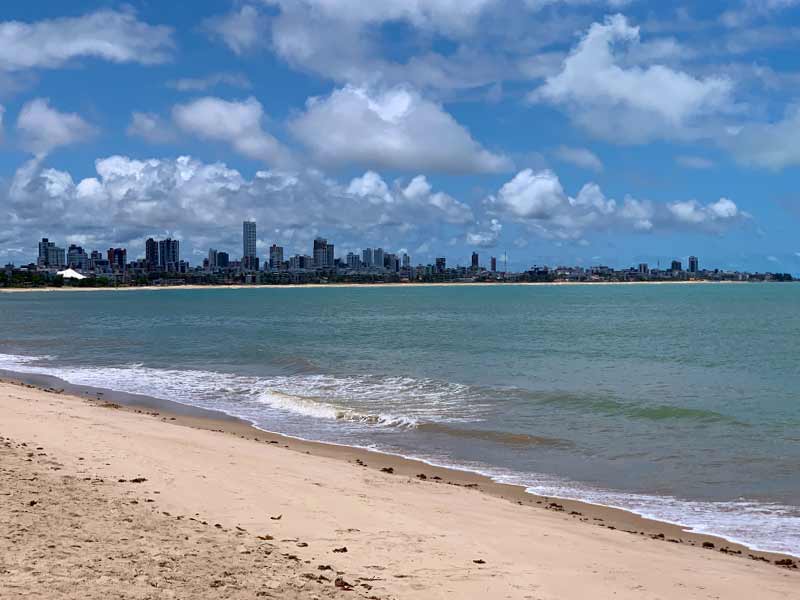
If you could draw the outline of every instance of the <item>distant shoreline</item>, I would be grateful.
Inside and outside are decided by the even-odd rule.
[[[138,286],[102,287],[83,288],[79,287],[1,288],[0,293],[66,292],[108,292],[131,291],[187,290],[250,289],[297,289],[356,288],[394,288],[427,287],[462,287],[466,286],[477,287],[520,286],[626,286],[649,285],[750,284],[777,283],[779,282],[691,280],[687,281],[643,281],[621,282],[613,281],[591,282],[571,282],[567,281],[547,282],[467,282],[395,283],[336,283],[324,284],[320,283],[298,284],[249,284],[215,285]]]

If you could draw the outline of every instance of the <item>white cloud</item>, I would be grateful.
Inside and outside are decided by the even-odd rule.
[[[68,145],[85,140],[94,134],[97,130],[76,113],[63,113],[50,107],[48,99],[39,98],[26,103],[20,111],[17,121],[17,128],[21,134],[23,147],[34,154],[43,155],[58,147]]]
[[[511,169],[511,162],[507,157],[489,152],[471,137],[470,133],[438,104],[422,98],[418,92],[406,87],[396,87],[377,94],[363,87],[347,86],[333,92],[330,96],[313,98],[307,102],[306,111],[290,122],[290,129],[297,138],[310,149],[318,161],[327,165],[356,164],[369,167],[408,170],[425,169],[431,171],[459,173],[498,172]]]
[[[615,53],[619,46],[628,47],[628,57],[635,54],[639,39],[639,29],[630,25],[623,15],[614,15],[592,25],[576,47],[564,61],[560,73],[546,79],[545,83],[529,96],[532,101],[549,103],[566,110],[578,124],[597,136],[620,142],[639,143],[658,138],[691,137],[693,127],[700,126],[699,119],[732,109],[731,92],[733,83],[722,77],[697,78],[687,73],[658,64],[645,67],[637,66],[626,67]]]
[[[182,78],[168,82],[168,86],[179,91],[191,92],[192,91],[204,91],[222,85],[244,89],[250,89],[252,85],[248,78],[243,73],[214,73],[202,78]]]
[[[722,145],[731,151],[739,162],[764,168],[778,170],[791,166],[800,164],[800,144],[796,143],[800,135],[800,106],[791,106],[782,120],[772,123],[752,123],[729,129],[727,135],[719,140]]]
[[[266,22],[264,17],[254,6],[244,5],[238,11],[234,10],[229,13],[207,19],[204,23],[205,27],[212,35],[221,39],[235,53],[240,55],[249,52],[265,43],[264,32],[266,28]]]
[[[229,143],[241,155],[273,165],[286,166],[290,161],[289,153],[273,136],[263,130],[262,123],[264,116],[262,105],[253,97],[240,101],[229,101],[214,97],[204,97],[185,104],[179,104],[173,107],[172,113],[175,123],[183,130],[204,139]]]
[[[162,63],[169,59],[173,48],[172,31],[170,27],[149,25],[138,20],[133,11],[100,10],[83,16],[52,19],[29,23],[14,21],[0,22],[0,70],[13,71],[35,68],[57,68],[73,59],[86,57],[97,58],[118,63],[134,62],[144,64]]]
[[[127,135],[135,137],[140,137],[151,143],[169,143],[175,139],[175,133],[171,124],[166,122],[158,115],[153,113],[133,112],[130,123],[126,130]]]
[[[681,166],[692,169],[704,170],[713,168],[715,164],[712,160],[703,157],[691,155],[680,155],[675,158],[676,163]]]
[[[547,238],[580,240],[586,231],[619,228],[643,232],[687,227],[712,231],[720,231],[749,217],[738,209],[735,203],[725,197],[714,203],[704,205],[694,201],[661,204],[627,197],[621,202],[606,197],[598,185],[593,183],[585,184],[574,198],[566,194],[557,175],[549,170],[536,172],[526,169],[518,173],[513,179],[502,186],[496,195],[490,196],[486,202],[489,211],[499,215],[504,215],[527,226],[529,230]]]
[[[495,219],[491,219],[485,228],[476,231],[468,232],[466,236],[466,241],[469,245],[487,248],[496,246],[500,236],[503,227],[499,220]]]
[[[603,163],[594,153],[587,149],[583,148],[570,147],[562,145],[555,150],[554,154],[558,159],[582,168],[598,172],[603,171]]]
[[[474,219],[470,208],[444,193],[433,190],[424,176],[388,183],[371,171],[343,185],[312,171],[291,173],[262,170],[249,179],[222,163],[207,164],[189,157],[137,160],[123,156],[112,156],[95,161],[96,175],[76,182],[68,172],[45,168],[37,158],[19,169],[9,187],[0,194],[0,220],[9,225],[2,232],[7,246],[30,246],[39,234],[58,239],[79,236],[91,247],[106,247],[112,244],[131,245],[131,256],[141,251],[145,237],[169,232],[182,238],[188,255],[191,248],[205,250],[211,245],[236,251],[240,248],[241,220],[246,217],[259,221],[266,240],[287,245],[287,250],[308,252],[312,238],[318,234],[329,236],[339,247],[371,241],[416,247],[433,238],[444,227],[463,236],[464,227]]]

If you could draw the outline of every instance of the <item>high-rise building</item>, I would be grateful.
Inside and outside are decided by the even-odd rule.
[[[375,248],[372,250],[373,260],[373,266],[380,269],[385,267],[384,260],[384,250],[381,248]]]
[[[107,252],[107,259],[112,270],[121,272],[126,270],[127,260],[127,251],[123,248],[109,248]]]
[[[406,253],[405,252],[402,256],[402,268],[405,269],[409,269],[411,265],[411,260],[410,256]]]
[[[352,252],[348,252],[346,259],[347,267],[350,269],[357,270],[360,266],[360,260],[358,254]]]
[[[444,257],[438,257],[435,262],[436,268],[437,269],[435,269],[437,273],[443,273],[446,269],[446,258]]]
[[[275,244],[270,247],[269,256],[269,267],[271,271],[276,271],[281,269],[284,261],[284,248]]]
[[[314,268],[320,269],[327,268],[332,266],[332,261],[328,262],[329,257],[328,252],[328,243],[326,239],[322,238],[315,238],[313,245],[313,254]]]
[[[180,260],[179,241],[168,238],[167,239],[158,241],[158,250],[159,266],[161,270],[172,272],[177,272]]]
[[[326,265],[325,263],[326,268],[333,268],[335,265],[335,256],[334,252],[335,248],[334,244],[330,243],[326,245]]]
[[[256,221],[243,221],[243,264],[249,258],[255,258],[257,255],[257,242]]]
[[[640,263],[638,267],[638,270],[640,274],[645,275],[649,274],[649,267],[647,263]]]
[[[373,256],[373,252],[371,248],[367,248],[362,250],[362,263],[365,268],[371,268],[374,264]]]
[[[218,268],[218,252],[215,248],[210,248],[208,254],[207,262],[207,266],[208,270],[213,271]]]
[[[217,267],[220,269],[227,269],[230,261],[228,253],[220,251],[218,251],[216,256],[217,262]]]
[[[471,267],[473,271],[477,271],[479,268],[479,254],[473,250],[471,258]]]
[[[496,272],[497,270],[497,258],[493,256],[490,259],[490,268],[491,272]]]
[[[671,271],[675,273],[681,272],[683,270],[681,261],[675,260],[673,260],[671,264]]]
[[[699,261],[697,257],[695,256],[690,256],[689,259],[689,269],[688,269],[690,273],[698,273],[699,271]]]
[[[73,244],[69,246],[67,253],[67,258],[66,262],[68,267],[79,271],[85,271],[89,269],[89,257],[82,247]]]
[[[159,244],[151,237],[146,240],[145,245],[145,262],[149,271],[154,271],[158,268],[160,263],[159,258]]]
[[[37,263],[39,267],[64,268],[66,261],[66,254],[64,248],[57,247],[54,242],[50,242],[48,238],[42,238],[38,245],[38,256]]]

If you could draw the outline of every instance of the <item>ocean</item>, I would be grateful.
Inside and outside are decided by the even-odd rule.
[[[486,474],[497,480],[526,486],[532,492],[614,506],[745,543],[755,548],[800,555],[800,288],[791,284],[355,287],[0,294],[0,370],[53,375],[71,383],[141,394],[220,411],[245,419],[266,430],[309,439],[369,448]]]

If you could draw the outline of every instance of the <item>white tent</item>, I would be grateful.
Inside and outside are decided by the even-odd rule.
[[[87,278],[81,274],[70,268],[62,271],[58,271],[57,274],[61,276],[65,279],[72,279],[81,280]]]

